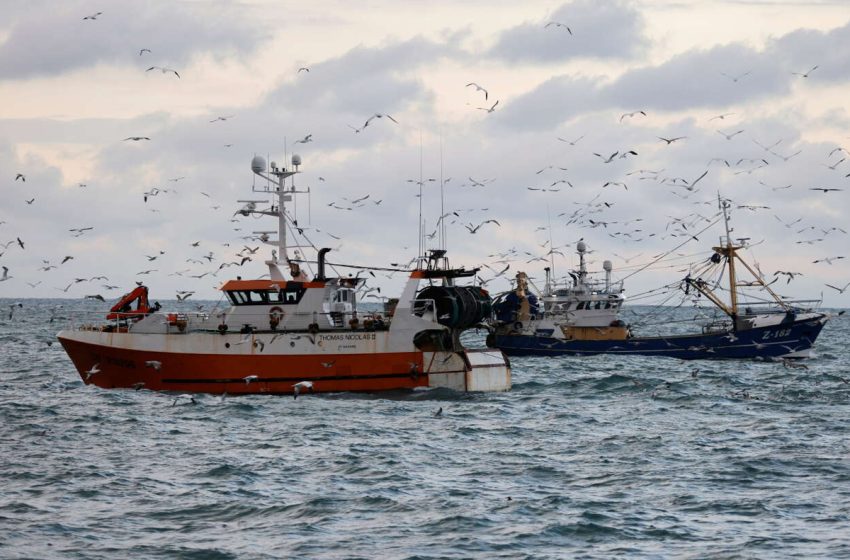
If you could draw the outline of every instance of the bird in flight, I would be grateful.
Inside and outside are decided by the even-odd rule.
[[[474,82],[470,82],[464,87],[468,87],[472,86],[476,88],[476,91],[480,91],[484,92],[485,96],[485,100],[488,100],[488,91],[484,88],[478,84]]]
[[[498,99],[491,107],[487,108],[481,107],[476,108],[480,110],[485,110],[488,114],[494,112],[495,108],[499,103]]]
[[[302,143],[306,144],[312,141],[312,134],[308,134],[302,139],[298,140],[293,143],[295,144]]]
[[[149,141],[151,139],[149,137],[133,136],[124,139],[123,141],[134,141],[134,142],[138,141],[145,140]]]
[[[672,143],[682,139],[686,139],[688,137],[684,136],[681,136],[683,137],[666,138],[662,137],[656,137],[660,140],[664,141],[668,145],[672,144]]]
[[[726,118],[727,116],[731,116],[735,114],[736,113],[726,113],[722,114],[709,118],[709,122],[713,120],[718,119],[722,120]]]
[[[545,25],[544,28],[547,28],[554,25],[554,26],[559,27],[564,29],[571,35],[573,34],[570,28],[565,24],[559,22],[551,21]]]
[[[744,130],[743,129],[735,132],[731,134],[728,134],[719,130],[717,132],[722,135],[728,140],[730,140],[735,136],[739,134],[744,132]]]
[[[843,189],[839,188],[829,188],[821,187],[819,188],[811,188],[808,190],[818,191],[822,191],[823,193],[832,192],[843,191]]]
[[[387,114],[380,113],[376,113],[369,117],[366,121],[363,126],[360,130],[365,129],[373,119],[386,117],[393,122],[397,124],[399,123],[391,115]]]
[[[576,139],[576,140],[572,141],[559,137],[557,137],[558,140],[570,144],[571,146],[575,146],[580,140],[584,138],[585,135],[581,135],[581,136]]]
[[[297,73],[299,73],[303,71],[310,72],[310,69],[307,67],[299,67],[297,71]]]
[[[464,226],[468,229],[470,233],[474,234],[484,225],[488,223],[494,223],[499,226],[501,226],[499,222],[493,219],[488,219],[476,226],[472,226],[472,223]]]
[[[645,116],[646,116],[646,113],[642,110],[638,110],[640,111],[629,112],[631,113],[626,113],[620,116],[619,122],[622,122],[626,117],[631,118],[639,114]]]
[[[598,153],[593,153],[593,155],[595,155],[599,157],[603,160],[603,163],[608,163],[612,162],[614,158],[618,155],[619,151],[616,151],[609,156],[607,158]]]
[[[313,394],[314,390],[313,383],[310,381],[302,381],[293,385],[294,399],[297,399],[298,395],[303,391],[308,391]]]
[[[177,78],[181,78],[179,74],[176,70],[165,67],[156,66],[152,66],[145,71],[148,72],[152,70],[157,69],[161,70],[162,73],[165,74],[169,72],[174,73],[174,74]]]
[[[26,176],[20,173],[17,173],[16,176],[15,181],[19,180],[18,179],[22,180],[22,182],[26,182]]]
[[[4,266],[2,266],[3,272],[2,277],[0,277],[0,282],[9,280],[13,276],[9,276],[8,271],[9,273],[9,271],[8,267]]]
[[[234,117],[234,115],[231,115],[227,116],[218,116],[218,117],[208,122],[212,123],[220,121],[225,121],[229,119]]]
[[[810,69],[804,73],[794,72],[792,72],[792,75],[797,75],[802,77],[803,78],[808,78],[811,73],[819,67],[817,64]]]
[[[826,262],[827,264],[831,265],[834,260],[844,259],[846,257],[842,256],[837,256],[833,257],[827,257],[820,259],[814,260],[813,263],[814,264],[822,262]]]
[[[98,16],[102,15],[103,12],[96,12],[95,14],[86,16],[81,19],[85,20],[96,20]]]
[[[728,78],[733,82],[736,83],[741,79],[745,77],[751,73],[751,71],[748,71],[741,74],[733,76],[722,72],[720,74]]]
[[[151,53],[151,50],[147,48],[141,48],[139,52],[139,56],[142,56],[144,52]]]
[[[842,288],[841,288],[834,286],[830,284],[824,284],[828,287],[832,288],[836,290],[841,294],[843,294],[845,290],[849,287],[850,287],[850,282],[849,282]]]

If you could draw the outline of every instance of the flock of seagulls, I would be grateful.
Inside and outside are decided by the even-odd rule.
[[[692,203],[712,165],[719,164],[735,174],[752,174],[771,165],[772,158],[785,162],[799,155],[802,150],[783,150],[783,139],[763,143],[753,137],[752,141],[765,152],[762,158],[721,159],[708,162],[705,171],[697,173],[695,178],[675,176],[662,169],[642,169],[629,171],[623,176],[607,175],[597,185],[600,194],[589,202],[576,204],[579,208],[559,214],[564,225],[599,229],[615,239],[636,243],[653,236],[662,238],[666,235],[696,237],[690,231],[702,217],[684,216],[668,222],[664,232],[650,233],[640,219],[624,220],[605,218],[600,214],[610,211],[619,202],[601,194],[611,191],[628,192],[635,182],[653,183],[670,188],[670,195]],[[207,247],[207,254],[198,254],[186,259],[187,265],[210,266],[210,270],[177,269],[172,274],[198,280],[213,276],[223,269],[252,262],[251,255],[242,253],[235,260],[216,255]],[[577,183],[569,177],[567,166],[551,164],[535,172],[535,176],[546,181],[524,187],[531,196],[554,196],[564,188],[577,189]],[[502,225],[496,218],[485,214],[475,219],[471,214],[488,210],[457,208],[439,217],[435,225],[445,222],[456,225],[470,235],[477,235],[486,224]],[[624,160],[640,159],[637,149],[612,146],[609,150],[588,151],[602,163],[615,170]],[[328,203],[330,209],[345,211],[380,207],[382,199],[367,194]],[[490,90],[478,81],[467,81],[463,87],[488,103],[475,109],[492,115],[500,105],[499,99],[490,102]],[[645,108],[618,113],[617,121],[624,126],[649,123],[650,116]],[[358,127],[347,125],[356,133],[361,133],[381,119],[398,126],[399,120],[385,112],[374,112]],[[828,160],[821,165],[832,171],[840,170],[845,162],[847,150],[838,146],[829,153],[829,159],[836,154],[843,157]],[[661,134],[654,137],[667,148],[691,142],[687,135]],[[460,188],[486,189],[495,179],[479,179],[469,176],[468,181],[452,183]],[[745,128],[725,127],[715,131],[732,144],[747,132]],[[553,32],[562,30],[566,37],[573,36],[575,29],[564,22],[550,20],[542,27]],[[534,260],[563,254],[565,248],[543,244],[540,254],[526,256]],[[155,185],[144,192],[143,201],[152,204],[153,198],[177,192]],[[752,76],[752,69],[739,72],[721,72],[722,76],[734,84]],[[147,67],[145,72],[159,71],[181,79],[180,72],[168,66],[156,64]],[[574,138],[556,137],[572,150],[578,148],[587,135],[582,133]],[[339,242],[341,236],[315,228],[295,225],[299,233],[317,232]],[[842,186],[826,185],[807,188],[825,195],[843,191]],[[736,112],[725,112],[709,117],[708,122],[732,120]],[[765,204],[740,204],[739,209],[756,212],[768,209]],[[124,137],[123,142],[151,142],[151,136],[136,135]],[[138,49],[138,56],[147,59],[155,54],[156,46]],[[791,73],[803,79],[809,78],[820,66],[814,65],[806,71]],[[307,66],[299,66],[295,73],[307,81],[312,70]],[[832,264],[843,256],[817,258],[812,264]],[[825,232],[821,237],[795,240],[801,244],[817,244],[827,236]],[[74,238],[92,232],[92,227],[70,229]],[[191,296],[196,290],[183,288],[176,295],[181,301]],[[221,115],[210,119],[208,123],[224,123],[236,115]],[[316,143],[314,134],[306,134],[294,144]],[[0,282],[15,278],[5,265]],[[26,172],[17,172],[13,181],[27,182]],[[769,186],[774,191],[794,188],[791,184]],[[146,268],[137,273],[141,278],[159,270]],[[97,12],[82,19],[96,21],[104,12]],[[503,259],[521,252],[510,250],[498,258]],[[496,262],[486,263],[500,270],[505,263]],[[55,288],[67,293],[76,281],[67,286]],[[422,186],[436,179],[412,181]],[[30,206],[36,202],[35,196],[23,200]],[[59,266],[73,259],[73,255],[66,255]],[[245,240],[256,240],[258,236],[246,233]],[[50,270],[58,266],[45,262],[45,269]],[[435,240],[437,229],[425,236]],[[118,289],[113,285],[104,283],[104,289]],[[827,285],[840,293],[845,293],[833,285]],[[150,207],[149,211],[158,212],[160,208]],[[787,284],[795,277],[786,275]],[[237,215],[231,220],[238,226]],[[197,193],[208,198],[209,193]],[[829,233],[841,233],[840,228]],[[469,212],[470,218],[460,217]],[[550,173],[564,173],[553,177]]]

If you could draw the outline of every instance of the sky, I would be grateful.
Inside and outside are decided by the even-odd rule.
[[[686,0],[395,2],[160,1],[121,2],[6,0],[0,32],[0,263],[8,270],[0,284],[1,298],[102,296],[111,302],[143,280],[155,299],[173,299],[177,291],[192,291],[195,299],[218,299],[218,287],[227,279],[261,277],[271,250],[253,232],[276,229],[274,219],[239,216],[240,200],[267,200],[251,190],[264,182],[249,169],[255,154],[287,167],[294,152],[303,158],[294,184],[309,192],[291,209],[310,244],[333,249],[327,260],[369,268],[409,262],[419,249],[420,207],[426,248],[447,247],[452,266],[483,267],[478,275],[492,293],[505,290],[516,271],[525,270],[541,288],[544,265],[560,278],[577,265],[575,242],[585,240],[592,272],[611,259],[616,279],[625,277],[626,298],[683,279],[692,263],[705,263],[722,232],[716,221],[718,194],[730,200],[732,237],[750,239],[747,254],[780,294],[797,299],[822,299],[827,307],[848,307],[850,274],[850,152],[850,5],[845,1],[714,1]],[[387,296],[398,296],[405,275],[376,274],[369,282]],[[669,251],[671,262],[631,274]],[[445,213],[445,239],[437,221]]]

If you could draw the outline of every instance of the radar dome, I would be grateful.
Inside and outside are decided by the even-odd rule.
[[[584,241],[579,241],[577,244],[577,251],[583,254],[586,250],[586,245]]]
[[[255,156],[252,160],[251,164],[251,168],[254,173],[260,173],[266,169],[266,163],[265,159],[261,156]]]
[[[291,161],[293,166],[296,167],[300,166],[302,162],[301,157],[301,156],[297,154],[293,154]]]
[[[612,262],[609,260],[605,260],[603,263],[603,269],[607,272],[611,272],[613,268]]]

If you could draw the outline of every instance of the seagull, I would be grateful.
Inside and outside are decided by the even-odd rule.
[[[294,144],[302,143],[306,144],[312,141],[312,134],[307,134],[303,139],[294,141]]]
[[[792,72],[792,75],[798,75],[802,77],[803,78],[808,78],[811,72],[815,70],[820,66],[816,65],[804,73]]]
[[[150,140],[150,137],[132,136],[124,139],[123,141],[133,141]]]
[[[843,259],[846,257],[842,256],[838,256],[834,257],[827,257],[820,259],[814,260],[813,263],[814,264],[822,262],[826,262],[826,263],[831,265],[833,260]]]
[[[612,162],[615,157],[619,154],[619,151],[615,151],[615,152],[606,158],[606,157],[598,153],[593,153],[593,155],[600,157],[603,161],[605,164]]]
[[[631,113],[626,113],[620,116],[619,122],[623,122],[624,118],[629,118],[634,117],[634,116],[639,114],[645,116],[646,116],[646,113],[642,110],[638,110],[640,111],[629,112]]]
[[[728,134],[719,130],[717,132],[722,135],[728,140],[730,140],[736,135],[744,132],[744,130],[743,129],[735,132],[731,134]]]
[[[393,122],[397,124],[399,123],[390,115],[381,113],[376,113],[369,117],[366,121],[363,126],[360,130],[365,129],[373,119],[386,117]]]
[[[486,108],[478,107],[477,109],[481,110],[485,110],[488,114],[494,112],[495,108],[499,103],[498,99],[490,108]]]
[[[718,119],[722,120],[729,116],[735,115],[737,113],[726,113],[722,114],[709,118],[709,122],[713,120]]]
[[[177,78],[181,78],[180,77],[179,73],[175,70],[165,67],[156,66],[152,66],[145,71],[148,72],[155,69],[159,69],[164,74],[168,72],[170,72],[174,73]]]
[[[545,25],[544,28],[547,28],[553,25],[557,27],[560,27],[566,30],[572,36],[572,32],[570,28],[565,24],[559,22],[551,21]]]
[[[676,141],[687,138],[686,136],[682,136],[682,137],[667,138],[661,137],[656,137],[659,139],[663,141],[668,145],[669,145]]]
[[[581,136],[576,139],[576,140],[572,141],[559,137],[557,137],[558,140],[570,144],[571,146],[575,146],[580,140],[584,138],[585,135],[581,135]]]
[[[848,282],[843,288],[839,288],[835,286],[828,284],[824,284],[827,286],[836,290],[841,294],[843,294],[845,290],[849,287],[850,287],[850,282]]]
[[[231,115],[227,116],[218,116],[218,117],[208,122],[212,123],[220,121],[225,121],[229,119],[234,117],[234,115]]]
[[[145,386],[145,382],[141,381],[133,384],[132,386],[136,392],[140,390]]]
[[[65,256],[61,262],[60,264],[63,264],[68,261],[74,259],[74,257],[72,256]]]
[[[501,226],[499,222],[493,219],[488,219],[478,225],[473,227],[472,224],[464,225],[469,231],[470,233],[475,234],[481,227],[487,223],[494,223],[499,226]]]
[[[488,91],[475,82],[471,82],[467,84],[466,84],[465,88],[466,87],[474,86],[476,89],[476,91],[483,91],[485,95],[485,100],[488,100]]]
[[[242,378],[245,382],[247,384],[249,384],[259,379],[258,375],[249,375]]]
[[[809,190],[817,191],[821,191],[824,192],[822,193],[843,191],[843,189],[839,188],[829,188],[822,187],[818,188],[810,188]]]
[[[20,247],[23,249],[25,248],[24,242],[18,237],[17,236],[16,240]]]
[[[85,379],[86,383],[92,376],[97,374],[101,372],[99,368],[99,363],[95,363],[90,369],[83,373],[87,374],[86,375]]]
[[[13,304],[10,304],[9,308],[10,308],[8,319],[11,320],[13,317],[14,311],[16,307],[18,308],[22,308],[23,304],[19,302]]]
[[[310,72],[310,69],[307,67],[300,67],[299,69],[298,67],[297,73],[299,73],[303,71]]]
[[[24,174],[18,173],[16,175],[15,181],[19,180],[18,179],[22,180],[22,182],[26,182],[26,178]]]
[[[328,362],[321,362],[321,366],[325,368],[330,368],[335,364],[335,360]]]
[[[439,417],[441,416],[443,412],[443,408],[441,406],[436,412],[434,415],[434,417]]]
[[[102,302],[106,302],[102,295],[96,294],[93,295],[88,295],[84,296],[84,299],[90,299],[97,300]]]
[[[187,401],[192,404],[197,404],[197,402],[193,396],[189,394],[181,394],[181,395],[176,396],[171,406],[175,406],[179,401]]]
[[[304,390],[308,390],[310,393],[314,393],[313,383],[310,381],[302,381],[293,385],[294,399],[297,399],[298,395]]]
[[[721,76],[722,75],[730,79],[731,81],[736,83],[741,79],[745,77],[751,73],[751,71],[747,71],[739,75],[734,76],[721,72]]]
[[[141,48],[139,52],[139,56],[142,56],[144,52],[151,53],[151,50],[147,48]]]
[[[96,20],[98,16],[102,15],[103,12],[96,12],[95,14],[83,17],[83,20]]]

